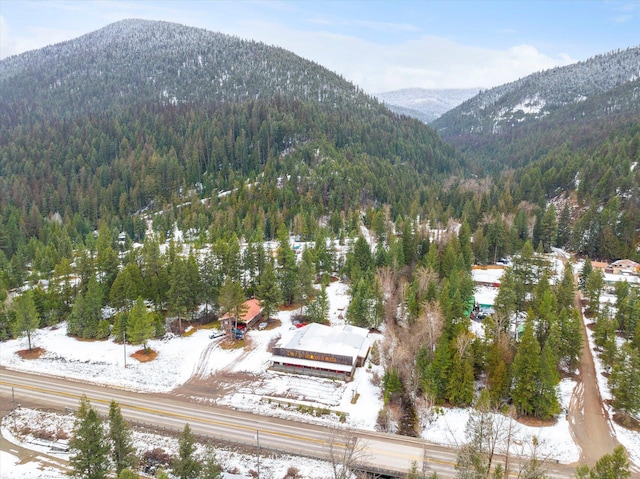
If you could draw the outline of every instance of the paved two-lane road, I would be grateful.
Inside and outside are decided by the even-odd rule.
[[[192,403],[185,399],[168,395],[145,394],[71,381],[0,369],[0,395],[3,401],[11,401],[14,395],[16,402],[26,406],[51,407],[57,409],[76,408],[82,395],[86,395],[97,410],[106,415],[111,400],[117,401],[121,407],[123,414],[128,420],[180,431],[187,422],[195,434],[255,446],[258,432],[261,447],[292,454],[328,459],[332,449],[339,454],[346,443],[356,438],[359,446],[358,454],[363,462],[380,469],[404,472],[409,470],[414,461],[421,467],[425,453],[430,471],[435,471],[442,478],[455,477],[456,450],[430,444],[422,440],[388,434],[358,430],[340,430],[294,421],[256,415],[213,406]],[[565,478],[571,477],[574,469],[568,466],[556,465],[548,469],[552,477]]]

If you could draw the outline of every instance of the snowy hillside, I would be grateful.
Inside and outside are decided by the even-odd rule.
[[[640,46],[597,56],[582,62],[535,73],[517,81],[484,91],[445,114],[433,123],[447,138],[467,133],[482,134],[494,134],[503,132],[524,122],[541,119],[555,112],[561,112],[567,118],[599,117],[620,112],[637,112],[640,107]]]

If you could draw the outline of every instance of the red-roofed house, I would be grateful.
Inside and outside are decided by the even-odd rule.
[[[244,302],[244,305],[247,309],[246,313],[239,318],[237,318],[237,323],[240,325],[244,325],[247,329],[250,328],[256,324],[260,318],[262,312],[262,308],[258,299],[250,299]],[[225,328],[235,326],[235,318],[233,314],[229,313],[220,318],[221,325]],[[231,320],[233,324],[229,324]]]

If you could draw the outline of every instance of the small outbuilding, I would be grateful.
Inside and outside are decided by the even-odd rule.
[[[370,350],[371,344],[367,329],[347,325],[339,327],[331,327],[315,323],[300,328],[287,331],[272,349],[272,369],[277,370],[331,378],[342,379],[348,381],[352,379],[356,368],[363,366]]]

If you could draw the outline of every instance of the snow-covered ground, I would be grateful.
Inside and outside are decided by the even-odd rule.
[[[71,431],[74,420],[73,414],[61,414],[23,408],[14,412],[10,420],[2,425],[2,435],[11,442],[41,453],[40,460],[21,463],[15,455],[8,452],[0,451],[0,479],[62,479],[66,477],[63,469],[57,467],[47,458],[52,442],[34,439],[30,434],[22,435],[26,428],[37,424],[39,431],[45,431],[53,435],[57,434],[61,431]],[[330,464],[322,461],[285,455],[267,456],[262,453],[260,457],[260,467],[261,477],[270,477],[277,478],[284,477],[290,466],[298,469],[302,477],[318,478],[331,476]],[[257,450],[255,455],[242,455],[230,449],[215,448],[216,459],[226,473],[227,479],[252,477],[250,471],[256,471],[258,462]],[[139,455],[147,451],[159,448],[169,455],[174,456],[178,454],[177,438],[156,435],[132,430],[132,441]],[[202,457],[206,454],[206,448],[198,444],[196,453]],[[69,453],[55,453],[56,458],[68,460]],[[14,433],[14,418],[18,433]]]
[[[369,363],[357,371],[353,381],[348,382],[290,375],[268,370],[270,359],[269,344],[291,327],[291,316],[298,311],[282,311],[278,315],[281,325],[274,329],[248,332],[248,348],[226,350],[220,347],[219,340],[210,340],[208,330],[199,330],[186,337],[168,337],[162,340],[151,341],[150,345],[159,355],[153,362],[141,363],[128,356],[137,348],[127,345],[126,369],[124,347],[111,341],[83,342],[66,336],[66,325],[40,330],[32,341],[47,352],[38,360],[23,360],[15,353],[27,347],[26,339],[5,341],[0,349],[0,365],[13,369],[75,378],[94,383],[118,386],[144,392],[166,392],[180,386],[194,375],[204,378],[235,374],[254,379],[225,384],[226,395],[215,399],[217,404],[269,415],[277,415],[328,424],[339,422],[337,414],[315,417],[299,412],[298,404],[318,406],[346,415],[346,426],[375,430],[377,415],[383,405],[380,389],[375,378],[381,376],[382,368]],[[578,460],[580,451],[572,440],[568,423],[563,415],[554,426],[536,428],[517,424],[513,443],[524,447],[535,436],[539,439],[550,459],[569,464]],[[468,410],[446,408],[439,410],[421,436],[434,443],[458,445],[465,442],[465,429],[469,414]],[[349,299],[347,285],[336,281],[327,288],[330,305],[330,319],[333,325],[344,324],[344,315]],[[310,461],[288,457],[274,460],[272,477],[282,477],[289,466],[296,467],[308,478],[331,476],[320,464],[307,468]],[[22,473],[11,456],[4,454],[2,460],[0,479],[31,477],[63,478],[48,469],[36,475],[33,471]],[[228,459],[221,450],[218,457],[227,470],[247,475],[255,459],[230,453]],[[566,407],[575,383],[565,380],[558,390]],[[137,439],[146,446],[171,439]],[[167,451],[174,451],[175,443],[166,444]],[[278,406],[277,402],[293,404],[290,408]],[[632,451],[632,457],[638,460],[640,453]],[[352,404],[350,399],[359,394],[356,404]],[[14,439],[27,447],[33,447],[18,439]],[[640,452],[640,440],[634,450]],[[8,431],[5,423],[2,435]],[[527,452],[513,449],[515,453]]]

